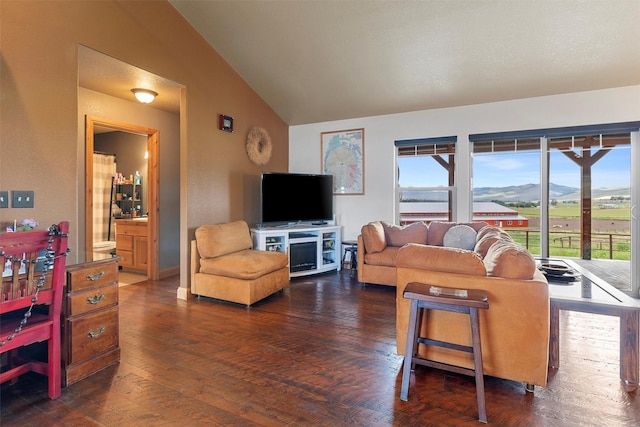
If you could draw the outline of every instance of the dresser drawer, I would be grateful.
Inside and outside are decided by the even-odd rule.
[[[94,265],[93,266],[76,270],[69,269],[67,277],[67,281],[68,291],[71,292],[82,290],[91,287],[97,287],[107,285],[111,283],[117,283],[118,268],[116,263],[111,262]]]
[[[81,292],[76,292],[67,295],[67,317],[75,316],[95,310],[98,310],[108,306],[118,304],[118,285],[115,282],[111,285],[95,289],[91,289]]]
[[[118,315],[118,305],[87,315],[72,319],[67,319],[68,335],[68,364],[75,364],[96,356],[101,353],[117,347],[119,342]]]

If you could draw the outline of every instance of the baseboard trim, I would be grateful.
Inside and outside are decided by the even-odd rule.
[[[159,271],[159,278],[162,279],[178,275],[180,274],[180,267],[178,266],[177,266],[165,269]]]
[[[180,287],[178,288],[177,289],[177,299],[184,300],[188,300],[189,296],[189,293],[187,288],[185,287]]]

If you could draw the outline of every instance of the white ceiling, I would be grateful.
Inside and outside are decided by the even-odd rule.
[[[169,0],[172,4],[289,125],[309,123],[591,90],[640,84],[640,0],[439,0],[410,1],[340,0],[277,1],[273,0],[213,1]]]
[[[78,49],[79,75],[79,86],[88,89],[133,102],[137,102],[130,89],[137,88],[143,88],[153,90],[159,94],[149,106],[176,114],[180,113],[180,90],[182,86],[172,81],[156,75],[84,46],[80,45]]]

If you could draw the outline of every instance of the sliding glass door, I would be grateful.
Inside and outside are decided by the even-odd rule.
[[[637,296],[640,288],[640,219],[640,139],[638,135],[638,122],[619,124],[470,135],[469,139],[473,144],[473,183],[474,219],[482,218],[491,225],[505,228],[513,238],[526,246],[531,253],[545,257],[569,257],[604,268],[620,280],[619,287],[631,290]]]
[[[628,262],[631,258],[631,156],[630,133],[613,135],[588,135],[577,137],[550,138],[548,143],[549,163],[549,190],[550,196],[549,211],[549,247],[551,256],[566,256],[580,258],[585,260],[604,259],[624,261]]]
[[[631,286],[632,292],[636,297],[640,297],[640,133],[636,131],[631,133],[631,208],[630,212],[631,218]]]

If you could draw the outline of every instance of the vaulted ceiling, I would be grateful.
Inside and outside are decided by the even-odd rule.
[[[214,1],[168,0],[185,18],[289,125],[354,118],[627,86],[640,84],[640,0],[422,0],[387,1],[383,0],[218,0]],[[150,85],[161,94],[154,103],[153,107],[177,113],[179,109],[179,85],[81,46],[80,51],[80,86],[132,101],[131,87]]]
[[[382,1],[378,0],[240,1],[169,0],[186,19],[270,105],[290,125],[516,99],[640,84],[640,0],[492,0],[478,1],[464,0]]]

